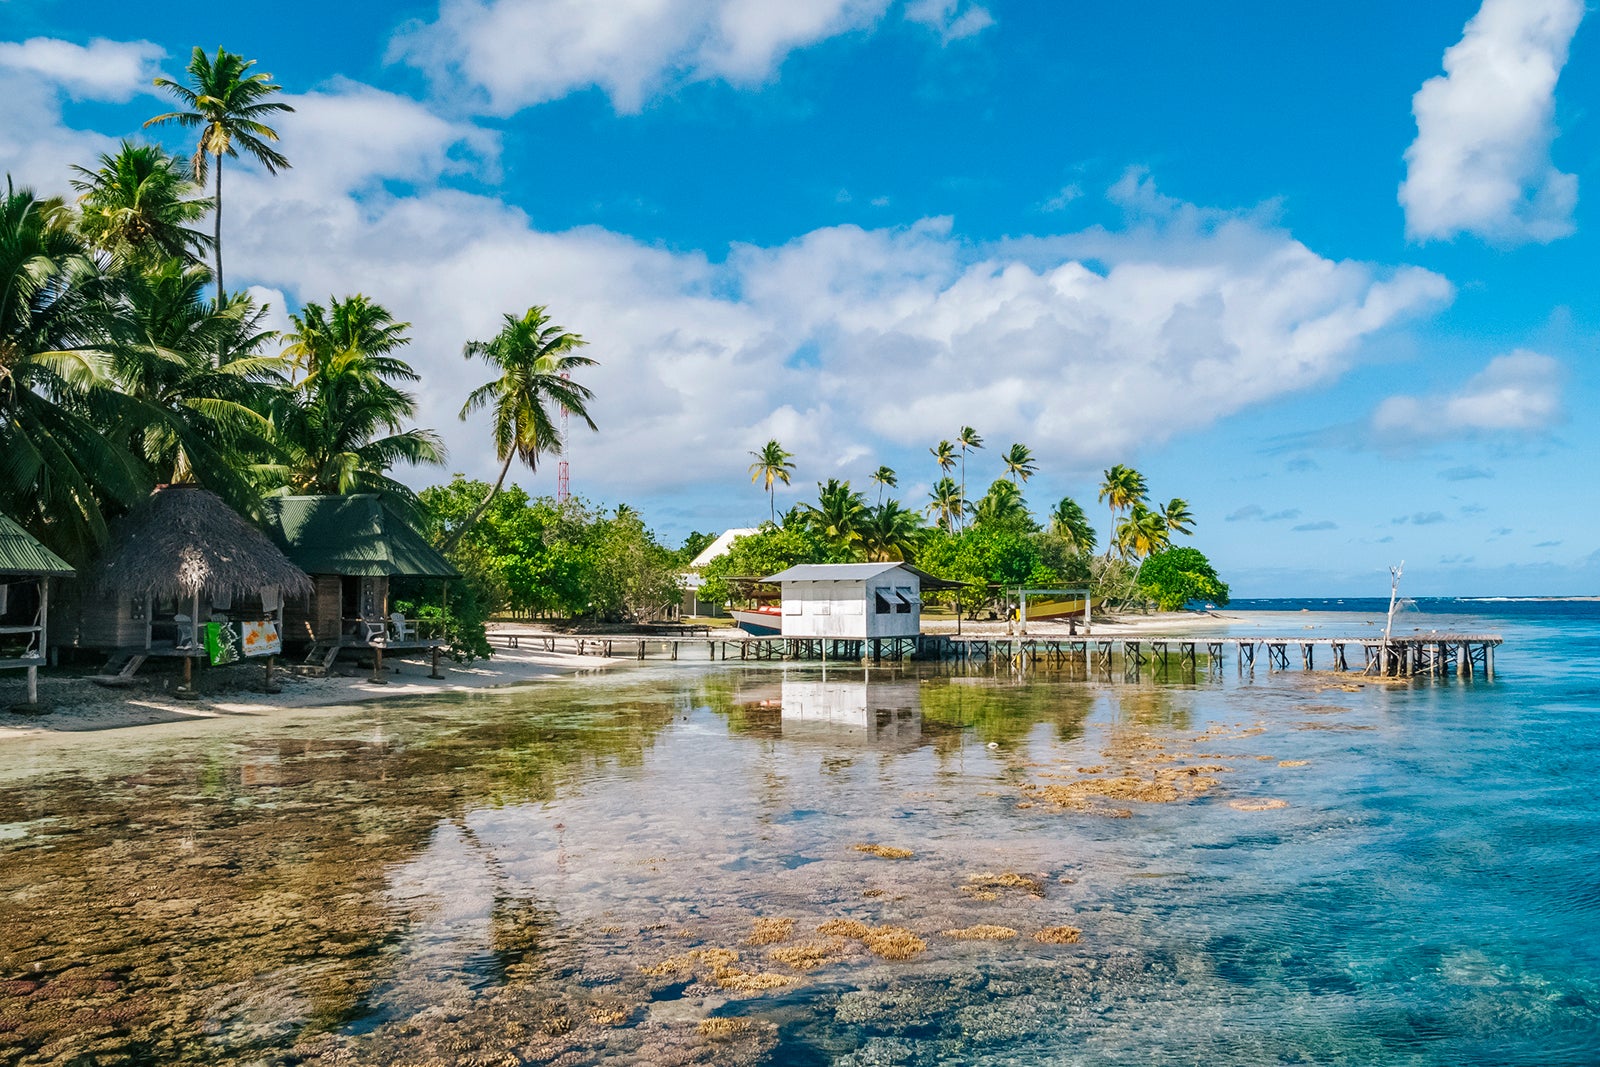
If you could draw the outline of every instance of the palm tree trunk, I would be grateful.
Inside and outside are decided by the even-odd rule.
[[[441,553],[447,553],[452,550],[468,530],[480,519],[502,487],[512,461],[516,455],[516,449],[511,449],[508,454],[495,483],[465,523],[446,539],[440,549]]]
[[[217,303],[219,311],[223,303],[224,285],[223,277],[221,232],[222,216],[222,194],[221,187],[224,156],[220,153],[216,155],[215,178],[214,237],[214,248],[216,269]]]
[[[776,525],[775,516],[775,485],[769,481],[769,510],[771,520],[774,526]]]
[[[961,480],[959,504],[959,522],[962,529],[965,527],[966,517],[965,505],[966,501],[965,494],[965,460],[966,448],[963,443],[961,458]]]

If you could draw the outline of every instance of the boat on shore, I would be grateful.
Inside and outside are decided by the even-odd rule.
[[[730,608],[729,612],[739,629],[753,636],[764,637],[782,635],[782,611],[778,604],[739,608]]]
[[[1104,602],[1103,598],[1087,601],[1083,598],[1052,598],[1046,597],[1037,600],[1030,598],[1026,601],[1026,618],[1030,621],[1063,621],[1075,617],[1081,620],[1087,607],[1097,608]]]

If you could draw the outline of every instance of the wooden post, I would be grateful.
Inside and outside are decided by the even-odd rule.
[[[373,676],[371,680],[373,684],[387,684],[387,680],[383,673],[383,651],[381,646],[373,646],[374,656]]]
[[[183,685],[178,694],[187,699],[192,698],[196,695],[193,686],[193,656],[183,655],[184,678]]]
[[[440,672],[439,668],[440,662],[440,646],[436,644],[431,648],[431,670],[429,678],[435,680],[440,680],[444,677]]]
[[[1492,642],[1486,642],[1484,645],[1484,667],[1486,680],[1493,680],[1494,674],[1493,664],[1494,646]]]
[[[31,665],[26,668],[27,679],[28,701],[29,705],[36,705],[38,701],[37,692],[37,666]]]
[[[269,654],[266,658],[264,668],[264,691],[269,694],[274,693],[273,682],[273,670],[275,662],[275,656]]]

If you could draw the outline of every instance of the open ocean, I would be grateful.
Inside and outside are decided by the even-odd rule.
[[[1053,670],[651,666],[505,692],[7,743],[0,768],[0,1064],[458,1064],[497,1063],[1594,1065],[1600,1054],[1600,601],[1423,599],[1398,616],[1395,630],[1501,633],[1495,677],[1369,684],[1296,670],[1182,680],[1092,681]],[[1358,636],[1381,629],[1386,600],[1237,601],[1218,622],[1241,634]]]

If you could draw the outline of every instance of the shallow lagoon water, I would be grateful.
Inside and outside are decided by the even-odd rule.
[[[1567,662],[1600,637],[1600,608],[1426,605],[1455,614],[1402,617],[1408,627],[1505,632],[1496,681],[1357,686],[1302,672],[1103,684],[1048,670],[648,669],[426,704],[402,703],[46,740],[9,746],[0,777],[0,1062],[7,1063],[1121,1063],[1584,1064],[1600,1061],[1600,809],[1591,784],[1600,751],[1600,677],[1592,661]],[[1361,629],[1372,612],[1250,615],[1237,625],[1281,632]],[[837,921],[907,929],[925,948],[889,959]],[[1036,931],[1077,928],[1078,939],[1044,944]],[[907,858],[880,858],[857,845],[909,850]],[[952,937],[980,926],[997,940]]]

